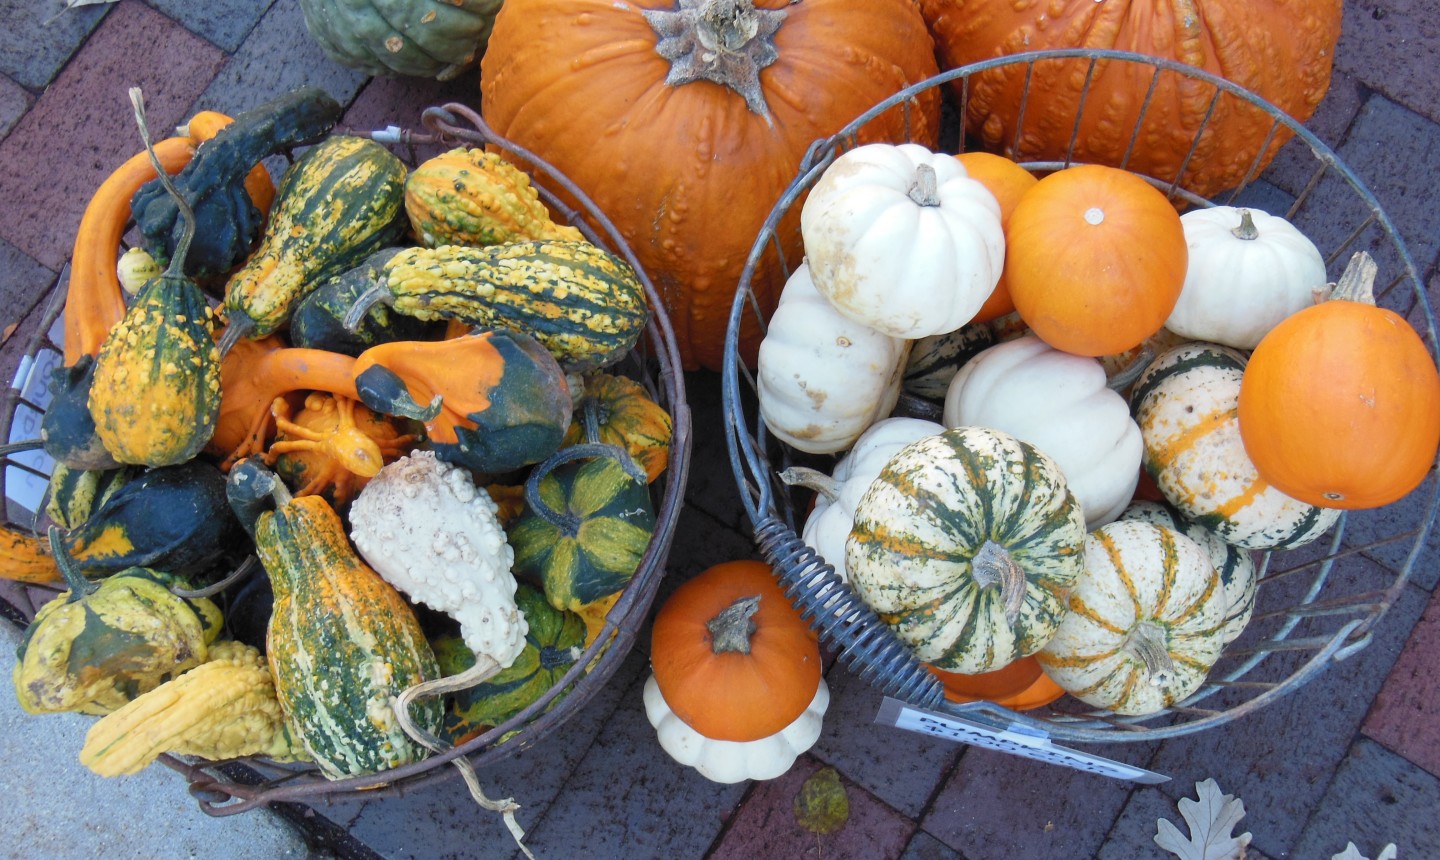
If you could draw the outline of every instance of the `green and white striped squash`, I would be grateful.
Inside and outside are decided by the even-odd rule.
[[[1183,516],[1218,534],[1225,542],[1247,549],[1290,549],[1309,543],[1334,526],[1341,511],[1313,506],[1287,496],[1261,478],[1244,449],[1238,422],[1238,396],[1246,359],[1239,351],[1216,344],[1193,341],[1162,352],[1142,373],[1131,394],[1131,407],[1144,441],[1144,465],[1165,497]]]
[[[970,323],[952,332],[920,338],[913,343],[903,375],[902,388],[905,393],[943,403],[951,380],[960,368],[982,351],[996,342],[995,334],[987,323]]]
[[[1253,614],[1258,581],[1256,568],[1251,551],[1225,543],[1217,534],[1187,519],[1168,504],[1140,500],[1133,502],[1118,518],[1124,520],[1137,520],[1170,527],[1193,540],[1205,550],[1220,577],[1226,595],[1228,606],[1222,638],[1225,644],[1229,644],[1241,634]]]
[[[1172,528],[1135,520],[1118,520],[1092,531],[1085,541],[1084,572],[1070,597],[1068,613],[1054,636],[1035,656],[1048,676],[1068,693],[1085,703],[1126,715],[1151,715],[1192,694],[1203,682],[1222,651],[1228,604],[1220,579],[1203,548]]]
[[[1053,459],[1009,434],[987,428],[961,427],[923,438],[897,451],[857,503],[853,528],[846,544],[846,567],[855,590],[919,659],[946,671],[974,674],[994,670],[1038,650],[1054,633],[1065,613],[1070,589],[1082,571],[1085,531],[1084,516]]]

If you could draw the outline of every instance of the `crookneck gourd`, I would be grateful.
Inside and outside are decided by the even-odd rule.
[[[527,175],[497,153],[463,146],[429,159],[412,171],[406,183],[405,207],[415,236],[424,246],[453,245],[483,246],[523,240],[553,240],[583,241],[583,234],[573,226],[555,224]]]

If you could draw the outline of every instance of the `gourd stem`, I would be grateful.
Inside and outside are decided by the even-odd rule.
[[[269,491],[271,496],[275,501],[277,509],[293,501],[293,495],[287,486],[280,480],[275,480]]]
[[[1375,306],[1374,282],[1378,272],[1378,266],[1372,257],[1365,251],[1358,251],[1353,255],[1338,281],[1325,299],[1327,301],[1343,300]]]
[[[559,466],[577,459],[607,457],[616,460],[631,478],[642,484],[648,484],[648,475],[635,462],[628,452],[618,446],[605,443],[582,443],[561,448],[532,470],[525,483],[525,499],[530,508],[569,538],[577,535],[581,522],[579,517],[573,514],[559,512],[552,508],[542,499],[539,488],[541,480]]]
[[[1122,392],[1133,384],[1144,372],[1153,361],[1156,356],[1156,350],[1147,342],[1140,349],[1128,365],[1107,379],[1107,386],[1111,391]]]
[[[393,299],[393,295],[389,290],[382,279],[369,287],[357,297],[346,313],[342,321],[342,326],[347,332],[354,333],[358,330],[364,317],[374,305],[381,303],[388,303]]]
[[[132,87],[128,91],[145,150],[161,184],[175,203],[182,217],[181,235],[174,248],[170,262],[162,277],[183,278],[183,266],[195,233],[196,227],[194,212],[188,201],[184,198],[163,166],[155,152],[145,116],[143,95],[140,87]]]
[[[915,178],[907,191],[908,197],[918,205],[928,207],[938,206],[940,202],[938,191],[938,180],[934,168],[928,164],[919,164],[916,169]]]
[[[7,457],[13,454],[39,449],[44,446],[43,440],[39,438],[35,438],[13,443],[6,445],[0,446],[0,457]]]
[[[982,589],[998,588],[1008,624],[1014,625],[1022,608],[1026,591],[1026,581],[1024,572],[1005,548],[994,541],[987,540],[972,560],[971,575],[977,586]]]
[[[220,357],[223,359],[240,339],[254,330],[255,322],[247,313],[239,309],[234,309],[228,314],[226,327],[217,343],[217,347]]]
[[[716,654],[727,653],[749,654],[751,650],[751,639],[757,628],[753,619],[762,597],[758,594],[737,599],[705,624],[711,635],[711,651]]]
[[[47,532],[49,546],[58,568],[70,590],[70,595],[67,602],[73,602],[93,593],[100,587],[85,577],[76,567],[63,546],[61,529],[57,526],[51,525]]]
[[[812,468],[801,466],[790,466],[779,473],[778,477],[788,486],[799,486],[810,490],[824,496],[831,504],[838,499],[842,484],[831,476]]]
[[[598,399],[587,395],[583,398],[582,413],[582,419],[586,443],[597,444],[601,443],[599,412],[600,405]]]
[[[1150,621],[1142,621],[1133,628],[1122,648],[1137,657],[1145,665],[1151,686],[1162,686],[1168,684],[1175,674],[1175,666],[1168,650],[1166,631],[1161,626]]]
[[[232,572],[222,579],[208,586],[198,589],[192,590],[173,587],[169,589],[172,594],[183,599],[210,598],[247,577],[259,563],[258,556],[252,554],[247,557],[243,563]]]
[[[1260,234],[1254,223],[1250,210],[1241,208],[1239,212],[1241,220],[1239,226],[1231,230],[1232,235],[1241,240],[1252,241],[1258,239]]]

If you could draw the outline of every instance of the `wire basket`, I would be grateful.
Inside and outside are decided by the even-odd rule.
[[[835,573],[833,567],[797,536],[809,493],[783,485],[777,473],[796,463],[824,468],[826,461],[795,451],[771,436],[758,412],[756,376],[741,353],[741,325],[764,328],[766,316],[751,281],[759,271],[775,271],[787,278],[802,260],[787,249],[784,224],[794,224],[795,209],[834,158],[855,147],[862,128],[887,110],[913,111],[918,94],[942,86],[961,120],[943,125],[939,150],[955,154],[967,149],[963,118],[976,81],[993,69],[1024,80],[1010,157],[1037,174],[1074,164],[1080,120],[1097,73],[1115,64],[1126,64],[1134,77],[1149,75],[1150,85],[1132,131],[1122,168],[1139,142],[1146,108],[1165,75],[1210,87],[1214,94],[1190,145],[1194,154],[1216,110],[1248,106],[1271,117],[1268,133],[1239,185],[1213,201],[1196,196],[1181,185],[1189,154],[1173,176],[1144,176],[1180,206],[1249,205],[1275,212],[1273,201],[1294,195],[1284,216],[1314,238],[1335,281],[1353,251],[1367,250],[1394,279],[1376,281],[1377,300],[1413,320],[1434,356],[1436,349],[1435,319],[1413,260],[1374,196],[1332,150],[1282,111],[1233,83],[1177,62],[1126,52],[1086,49],[1024,52],[955,68],[894,94],[810,148],[797,174],[763,224],[743,270],[729,320],[723,367],[723,393],[730,464],[759,548],[793,602],[840,661],[884,694],[916,707],[948,713],[997,726],[1023,726],[1058,739],[1090,742],[1143,741],[1187,734],[1230,722],[1298,688],[1333,663],[1367,646],[1376,625],[1400,593],[1425,545],[1438,508],[1435,473],[1410,497],[1383,510],[1346,512],[1330,532],[1306,548],[1257,554],[1257,608],[1244,634],[1226,648],[1201,689],[1159,713],[1134,718],[1096,709],[1066,695],[1043,709],[1019,712],[988,701],[959,704],[947,700],[943,686]],[[1067,61],[1079,85],[1069,146],[1058,160],[1027,160],[1021,144],[1028,88],[1047,64]],[[1276,149],[1288,134],[1296,141],[1282,155],[1295,192],[1282,192],[1262,179],[1263,152]],[[1384,583],[1358,574],[1349,565],[1364,558],[1386,572]],[[939,421],[938,411],[916,412],[908,412]],[[1324,225],[1325,242],[1307,224]],[[1293,150],[1306,162],[1296,171]],[[896,414],[908,413],[903,395]]]
[[[557,223],[575,225],[589,241],[629,261],[644,289],[651,309],[643,336],[626,358],[605,370],[640,381],[652,398],[670,413],[673,425],[668,468],[650,486],[656,509],[654,533],[635,573],[607,615],[600,633],[558,683],[512,718],[458,746],[416,762],[371,775],[329,781],[310,763],[284,764],[252,757],[214,763],[164,755],[159,760],[183,775],[203,811],[214,816],[230,815],[277,802],[307,803],[398,795],[458,775],[448,764],[463,757],[476,769],[497,763],[539,742],[589,702],[611,678],[634,644],[657,593],[683,502],[691,455],[691,426],[678,350],[671,324],[651,281],[613,224],[577,186],[538,156],[496,135],[472,109],[454,103],[427,109],[421,118],[426,131],[413,132],[395,128],[363,134],[402,151],[400,156],[412,166],[435,147],[486,147],[526,170]],[[20,375],[43,373],[63,363],[62,348],[50,335],[62,313],[65,296],[62,281],[43,308],[36,333],[27,345]],[[11,428],[37,428],[44,405],[23,395],[23,380],[16,380],[0,406],[0,426],[7,438],[20,439]],[[0,456],[0,494],[7,480],[45,481],[49,476],[45,458],[33,451]],[[29,607],[0,601],[5,616],[20,624],[28,623],[37,607],[60,590],[53,586],[28,586]],[[44,535],[47,519],[8,503],[5,518],[9,526]]]

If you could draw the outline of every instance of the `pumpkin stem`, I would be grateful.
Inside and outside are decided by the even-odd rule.
[[[972,560],[971,574],[977,586],[982,589],[998,588],[1008,624],[1014,625],[1022,608],[1026,591],[1026,579],[1023,571],[1006,549],[995,541],[987,539]]]
[[[790,466],[777,475],[788,486],[800,486],[824,496],[829,502],[833,503],[838,499],[842,484],[831,476],[812,468],[800,466]]]
[[[1167,646],[1167,635],[1165,629],[1153,622],[1143,621],[1136,625],[1130,633],[1122,649],[1128,651],[1144,663],[1152,686],[1164,686],[1171,682],[1175,672],[1175,667]]]
[[[1241,240],[1252,241],[1258,239],[1260,234],[1254,223],[1250,210],[1241,208],[1239,212],[1241,220],[1239,226],[1231,230],[1232,235]]]
[[[567,536],[574,537],[578,534],[581,523],[580,518],[572,513],[558,511],[548,505],[541,496],[539,487],[542,479],[559,466],[577,459],[601,457],[606,457],[616,460],[631,478],[641,484],[648,484],[648,475],[625,450],[618,446],[605,443],[582,443],[561,448],[532,470],[524,485],[527,505],[539,515]]]
[[[940,205],[937,176],[933,166],[926,164],[919,164],[916,169],[915,178],[907,191],[909,198],[920,206],[931,207]]]
[[[1323,288],[1316,288],[1316,303],[1339,300],[1355,302],[1372,306],[1376,304],[1374,293],[1374,282],[1378,272],[1378,265],[1366,251],[1358,251],[1353,255],[1338,281],[1329,287],[1328,291]]]
[[[71,593],[66,603],[76,601],[95,592],[99,586],[85,577],[76,567],[63,546],[61,528],[52,524],[48,529],[47,536],[51,553]]]
[[[737,599],[705,624],[711,635],[712,652],[716,654],[727,653],[749,654],[751,650],[751,639],[757,628],[753,619],[762,596],[757,594]]]
[[[671,63],[665,83],[674,88],[699,80],[705,80],[725,86],[743,98],[750,111],[769,120],[768,106],[760,86],[759,72],[779,59],[772,38],[786,15],[786,10],[756,9],[752,0],[679,0],[677,8],[666,10],[643,10],[643,15],[658,37],[656,52]]]

